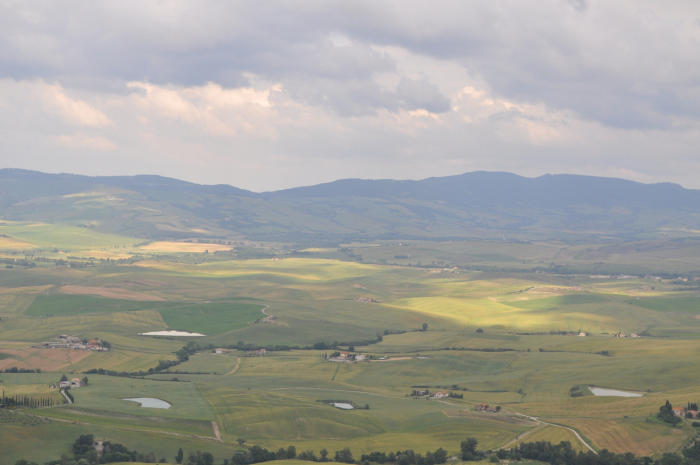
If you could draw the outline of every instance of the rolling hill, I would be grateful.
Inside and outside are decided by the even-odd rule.
[[[10,221],[42,221],[90,227],[98,231],[151,239],[194,237],[245,237],[258,240],[286,240],[303,241],[391,238],[414,238],[429,239],[506,237],[517,240],[558,237],[642,238],[681,233],[685,236],[700,228],[700,192],[669,183],[645,184],[620,179],[573,175],[548,175],[532,178],[498,172],[473,172],[460,175],[412,181],[347,179],[319,185],[269,192],[257,193],[225,185],[203,185],[152,175],[95,177],[67,174],[52,174],[16,169],[1,169],[0,174],[0,218]]]

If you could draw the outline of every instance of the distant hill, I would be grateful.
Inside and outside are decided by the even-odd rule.
[[[106,231],[144,238],[229,237],[304,241],[385,238],[431,238],[438,239],[506,236],[511,239],[566,237],[646,237],[659,234],[682,235],[700,228],[700,190],[691,190],[671,183],[645,184],[620,179],[572,175],[549,175],[533,178],[498,172],[479,172],[413,181],[345,179],[329,183],[272,192],[256,193],[226,185],[201,185],[164,177],[151,175],[95,177],[66,174],[52,174],[16,169],[1,169],[0,174],[0,218],[7,220],[25,220],[87,225]]]

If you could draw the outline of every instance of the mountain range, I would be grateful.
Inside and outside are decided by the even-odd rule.
[[[109,232],[153,239],[196,237],[244,237],[257,240],[329,241],[386,238],[456,239],[461,238],[507,238],[517,240],[559,237],[638,238],[653,235],[688,235],[700,228],[700,190],[687,189],[672,183],[645,184],[622,179],[561,174],[529,178],[503,172],[472,172],[453,176],[429,178],[417,181],[345,179],[323,184],[269,192],[257,193],[226,185],[202,185],[155,175],[119,176],[88,176],[68,174],[52,174],[16,169],[0,169],[0,218],[10,221],[38,221],[85,225]]]

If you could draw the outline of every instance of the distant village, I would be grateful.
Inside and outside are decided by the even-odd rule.
[[[83,339],[76,337],[65,335],[61,335],[51,341],[47,342],[41,342],[43,344],[32,346],[38,348],[67,348],[79,350],[85,350],[108,351],[110,346],[106,342],[99,339]]]

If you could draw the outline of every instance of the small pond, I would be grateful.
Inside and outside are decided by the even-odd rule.
[[[338,408],[346,410],[350,410],[354,409],[354,406],[352,404],[346,403],[332,403],[332,405]]]
[[[141,407],[150,408],[168,409],[172,406],[169,403],[159,399],[153,398],[128,398],[123,400],[136,402],[141,404]]]
[[[642,394],[609,389],[593,387],[589,387],[590,391],[596,396],[606,396],[627,397],[641,397]]]
[[[205,336],[204,334],[196,333],[185,331],[169,330],[164,331],[158,331],[143,333],[139,333],[139,335],[150,336],[174,336],[183,337],[181,336],[188,337],[200,337]]]

